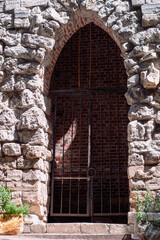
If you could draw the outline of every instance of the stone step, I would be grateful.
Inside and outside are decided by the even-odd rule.
[[[99,235],[91,234],[56,234],[23,234],[18,236],[0,236],[0,240],[35,240],[55,240],[122,240],[124,236],[125,235],[111,235],[97,234]]]

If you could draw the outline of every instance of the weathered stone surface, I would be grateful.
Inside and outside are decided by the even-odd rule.
[[[21,7],[27,7],[42,6],[46,6],[48,1],[49,0],[38,0],[34,1],[30,0],[21,0]]]
[[[30,9],[25,8],[21,7],[19,8],[15,8],[14,11],[14,18],[16,19],[17,18],[21,18],[21,19],[29,17],[30,11]]]
[[[33,93],[29,90],[27,89],[26,89],[22,91],[20,96],[20,100],[17,104],[18,107],[21,108],[27,108],[31,107],[35,105]]]
[[[34,181],[30,182],[14,181],[10,181],[12,182],[7,182],[7,187],[8,187],[15,190],[16,191],[26,191],[24,192],[30,191],[28,192],[33,191],[37,191],[41,188],[41,184],[40,181],[32,182]]]
[[[30,212],[31,214],[35,214],[41,218],[46,214],[47,214],[47,210],[46,212],[45,209],[43,205],[35,204],[33,205],[31,205],[30,208]]]
[[[153,118],[154,113],[155,113],[154,109],[148,106],[143,105],[139,104],[134,104],[134,105],[130,107],[130,109],[128,113],[128,116],[130,121],[135,120],[148,120],[152,118]]]
[[[144,181],[141,180],[137,181],[136,182],[131,179],[129,182],[130,189],[131,187],[133,190],[137,190],[138,189],[140,190],[143,189],[141,190],[146,189],[146,185],[145,185]]]
[[[50,38],[36,35],[32,34],[24,33],[23,35],[23,39],[22,39],[24,44],[28,45],[27,46],[32,48],[34,46],[43,47],[41,48],[46,48],[48,50],[52,50],[54,46],[55,42],[55,40]]]
[[[133,141],[135,142],[131,142],[129,145],[129,153],[133,154],[134,153],[138,153],[138,154],[151,152],[152,150],[151,146],[151,142],[149,141]]]
[[[129,179],[134,178],[136,174],[136,172],[140,171],[144,173],[144,166],[132,166],[128,167],[128,175]]]
[[[39,192],[35,192],[31,191],[33,192],[23,192],[22,195],[22,199],[24,203],[32,204],[36,203],[39,204],[43,204],[43,201],[42,194],[39,190]]]
[[[152,26],[153,27],[157,25],[159,21],[159,18],[157,14],[144,14],[142,17],[142,26],[147,27],[151,27]]]
[[[24,217],[24,220],[25,224],[29,224],[30,225],[34,223],[39,223],[40,221],[38,216],[33,214],[29,214],[29,215]]]
[[[26,85],[23,81],[20,81],[16,82],[14,87],[16,91],[21,91],[26,89]]]
[[[1,28],[2,26],[4,30],[4,34],[6,34],[5,28],[6,29],[14,28],[13,27],[12,14],[4,13],[0,13],[0,22]]]
[[[107,234],[109,233],[109,229],[110,229],[108,225],[107,224],[103,224],[99,223],[101,224],[95,223],[97,224],[91,223],[82,223],[81,226],[81,233],[86,234]]]
[[[150,43],[155,42],[153,43],[159,42],[159,37],[160,33],[159,29],[155,28],[150,28],[145,31],[142,31],[135,34],[131,37],[130,38],[130,42],[134,44],[135,45],[144,45],[142,44],[147,45],[145,44]]]
[[[128,224],[134,224],[136,217],[136,212],[128,212]],[[137,192],[136,193],[137,195]]]
[[[31,227],[31,231],[34,233],[46,233],[46,224],[42,223],[38,223],[40,224],[33,224]]]
[[[10,141],[14,140],[15,125],[17,122],[17,120],[14,113],[11,109],[7,108],[5,108],[1,110],[0,115],[0,141],[8,141],[6,140]]]
[[[144,140],[145,136],[145,129],[143,125],[137,121],[136,120],[131,122],[128,125],[128,141],[140,140]]]
[[[137,6],[141,6],[141,5],[145,4],[145,0],[131,0],[132,4],[132,6],[137,7]]]
[[[20,118],[20,121],[17,126],[19,130],[25,129],[34,130],[39,129],[37,128],[42,128],[47,131],[48,130],[48,126],[47,121],[45,115],[43,111],[37,107],[33,107],[23,113]]]
[[[16,8],[19,8],[20,6],[21,0],[6,0],[5,3],[5,10],[7,11],[12,10]]]
[[[155,68],[153,62],[150,67],[149,67],[147,71],[145,71],[141,72],[141,82],[144,88],[148,89],[152,88],[156,88],[159,83],[160,79],[160,77],[159,70]]]
[[[7,170],[7,180],[10,181],[18,181],[22,180],[22,171],[20,170]]]
[[[113,235],[118,233],[119,234],[124,235],[122,234],[127,234],[128,232],[127,226],[124,224],[112,224],[110,225],[110,229],[109,233]]]
[[[14,143],[7,143],[3,144],[3,145],[2,149],[5,155],[8,156],[20,156],[21,154],[21,149],[20,144]]]
[[[14,27],[17,28],[23,28],[21,29],[25,28],[29,28],[30,26],[30,24],[29,19],[14,19]]]
[[[43,146],[32,146],[28,145],[24,148],[23,152],[25,156],[29,159],[33,159],[40,158],[51,160],[52,158],[50,151],[49,151]]]
[[[64,23],[66,23],[64,19],[61,17],[59,13],[55,11],[56,10],[52,8],[48,8],[47,10],[43,12],[43,17],[45,18],[54,20],[59,22],[60,23],[66,24]]]
[[[31,75],[39,72],[40,70],[40,64],[36,62],[29,62],[31,63],[26,63],[18,64],[16,68],[12,71],[12,73],[17,74],[27,75]]]
[[[31,169],[35,169],[40,170],[44,172],[50,172],[50,168],[48,167],[51,166],[46,164],[48,163],[49,165],[49,162],[45,161],[44,160],[40,158],[41,159],[35,159],[31,161],[30,161],[26,158],[25,158],[22,156],[20,156],[17,160],[17,168],[20,169],[27,169],[25,170]]]
[[[4,2],[0,2],[0,13],[4,12]]]
[[[14,90],[15,80],[13,75],[11,75],[7,77],[7,80],[9,81],[4,81],[4,83],[1,88],[0,88],[2,92],[12,92]],[[5,66],[6,70],[9,66],[9,62],[5,64],[8,64],[6,65]],[[13,67],[14,69],[14,66]]]
[[[14,46],[20,43],[21,41],[21,33],[17,33],[17,31],[13,30],[9,30],[6,34],[1,37],[0,38],[6,45],[10,46]]]
[[[81,233],[80,228],[80,226],[81,228],[80,223],[68,223],[66,224],[64,223],[65,224],[61,223],[63,224],[55,223],[53,224],[52,222],[51,224],[47,224],[47,233],[58,233],[56,234],[60,233],[63,234],[73,232],[71,233],[79,234]],[[82,231],[83,231],[84,234],[87,229],[88,229],[89,232],[89,227],[86,225],[84,225],[84,227]],[[104,232],[104,228],[105,228],[107,232],[107,228],[104,227],[103,230]],[[92,229],[92,226],[91,227]]]
[[[3,82],[4,76],[4,72],[2,71],[0,71],[0,83]]]
[[[19,132],[20,141],[24,143],[29,143],[31,145],[42,145],[47,147],[48,145],[49,140],[48,139],[48,134],[44,132],[45,131],[41,128],[36,129],[38,130],[30,131],[26,130],[26,131]]]
[[[0,162],[1,162],[0,166],[0,170],[7,171],[5,170],[9,169],[7,170],[16,169],[16,161],[14,157],[6,157],[2,156],[4,157],[0,158]]]
[[[156,116],[155,120],[159,125],[160,123],[160,111],[158,111]]]
[[[3,42],[0,42],[0,54],[3,54]]]
[[[129,166],[131,166],[144,165],[144,159],[143,155],[137,154],[139,153],[134,153],[130,155],[129,156],[128,158]]]

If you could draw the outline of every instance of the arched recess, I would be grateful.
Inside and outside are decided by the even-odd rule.
[[[53,129],[53,153],[55,162],[52,164],[50,216],[49,221],[93,221],[126,223],[129,204],[127,171],[128,159],[127,134],[127,126],[128,122],[127,117],[128,108],[124,95],[127,89],[125,69],[120,54],[120,50],[112,38],[101,28],[92,23],[90,23],[77,31],[68,41],[65,45],[58,58],[52,76],[50,86],[50,96],[52,100],[53,111],[52,115]]]

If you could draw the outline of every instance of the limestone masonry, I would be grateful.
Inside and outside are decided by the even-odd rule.
[[[4,186],[14,188],[15,201],[30,204],[30,214],[25,220],[25,232],[46,231],[45,224],[47,220],[49,203],[51,163],[52,157],[50,143],[52,132],[52,126],[49,120],[51,109],[51,101],[48,96],[51,75],[57,59],[63,47],[70,37],[79,29],[87,24],[92,22],[106,31],[115,41],[121,50],[121,55],[124,60],[124,64],[128,78],[126,82],[128,89],[125,95],[130,108],[128,114],[129,121],[128,130],[129,153],[128,158],[128,173],[130,192],[130,211],[128,215],[128,223],[133,226],[135,214],[137,189],[144,195],[149,188],[153,193],[160,192],[160,74],[160,5],[159,0],[37,0],[0,0],[0,126],[0,181]]]

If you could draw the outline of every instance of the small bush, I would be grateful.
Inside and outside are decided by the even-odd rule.
[[[27,204],[22,205],[18,206],[17,204],[11,202],[12,200],[12,190],[8,188],[5,189],[3,186],[4,185],[1,185],[0,192],[0,203],[1,201],[0,208],[0,213],[3,213],[5,216],[5,214],[9,215],[14,214],[18,214],[22,213],[24,215],[28,215],[29,213],[29,205]]]

